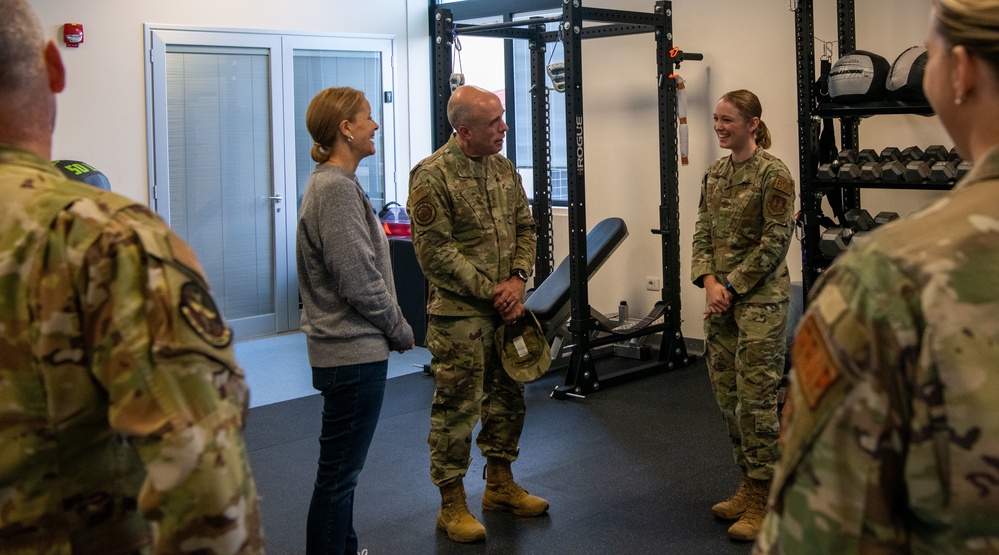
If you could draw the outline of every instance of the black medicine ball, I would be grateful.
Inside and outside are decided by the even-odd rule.
[[[925,100],[922,85],[923,76],[927,61],[927,52],[925,48],[920,46],[912,46],[901,53],[893,63],[886,81],[886,87],[891,99],[906,101],[916,101]]]
[[[72,160],[55,160],[52,164],[61,171],[67,178],[78,181],[106,190],[111,190],[110,183],[106,175],[92,166],[83,162]]]
[[[888,61],[882,56],[864,50],[857,50],[838,59],[833,65],[829,75],[828,88],[831,99],[838,103],[869,102],[885,100],[886,96],[886,81],[890,68]]]

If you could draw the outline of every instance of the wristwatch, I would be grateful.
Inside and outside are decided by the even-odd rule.
[[[529,278],[528,274],[525,270],[517,268],[518,269],[513,269],[511,273],[511,277],[516,277],[520,279],[526,283]]]
[[[725,289],[733,295],[733,297],[737,297],[739,296],[738,292],[734,289],[733,285],[729,282],[727,282],[725,288]]]

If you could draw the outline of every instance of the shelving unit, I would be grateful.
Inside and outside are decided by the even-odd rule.
[[[833,260],[823,255],[818,248],[821,235],[822,199],[828,194],[842,195],[844,211],[861,207],[860,191],[865,188],[896,189],[946,190],[953,186],[953,182],[924,182],[919,184],[888,181],[850,181],[818,178],[818,150],[821,119],[833,118],[840,120],[841,142],[840,149],[859,149],[859,124],[862,119],[873,116],[906,114],[933,115],[932,109],[927,103],[890,101],[861,103],[848,106],[820,101],[813,87],[816,80],[814,19],[813,0],[798,0],[795,15],[795,28],[798,102],[799,151],[801,219],[803,234],[801,242],[803,287],[806,294],[820,274]],[[855,8],[853,0],[837,0],[837,19],[839,54],[841,56],[856,50]]]
[[[926,103],[891,101],[860,103],[848,106],[834,103],[820,103],[814,111],[814,115],[821,117],[866,117],[876,115],[903,114],[933,115],[932,108]]]

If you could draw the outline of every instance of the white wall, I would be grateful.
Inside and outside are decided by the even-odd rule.
[[[629,225],[630,237],[590,282],[590,303],[601,312],[615,312],[619,300],[628,300],[632,315],[648,311],[661,294],[645,291],[645,277],[659,275],[661,262],[659,239],[649,231],[658,226],[658,141],[655,77],[654,40],[649,34],[636,36],[587,40],[583,42],[584,108],[586,119],[586,188],[588,226],[610,216],[622,216]],[[729,153],[720,149],[711,127],[714,104],[724,92],[741,88],[751,89],[762,99],[763,117],[773,135],[772,153],[784,161],[797,181],[798,163],[794,17],[785,0],[674,0],[673,5],[674,44],[686,51],[704,53],[704,62],[685,61],[678,72],[686,81],[690,143],[689,166],[680,168],[681,282],[683,332],[686,337],[702,338],[703,291],[689,283],[692,238],[703,171],[716,159]],[[890,62],[908,46],[923,43],[930,0],[857,0],[857,46],[883,55]],[[860,129],[860,148],[939,144],[953,146],[935,119],[917,116],[883,116],[864,120]],[[862,192],[864,207],[874,212],[891,209],[905,215],[939,193],[868,191]],[[829,0],[816,8],[816,36],[828,40],[836,40],[835,3]],[[564,213],[556,218],[556,262],[567,253],[567,219]],[[648,12],[653,4],[645,0],[615,0],[612,8]],[[788,258],[793,280],[801,280],[800,246],[794,240]],[[588,6],[609,8],[611,3],[591,1]]]
[[[425,0],[307,1],[233,0],[137,2],[130,0],[30,0],[53,39],[65,21],[85,24],[86,41],[80,49],[61,49],[69,72],[68,90],[59,97],[59,114],[53,156],[85,160],[107,173],[117,191],[141,201],[147,200],[144,58],[142,29],[143,23],[213,27],[332,33],[390,34],[396,37],[396,87],[400,184],[404,190],[406,170],[431,152],[430,54]],[[645,291],[645,276],[659,276],[661,260],[658,238],[648,231],[658,225],[658,152],[654,44],[651,35],[584,40],[584,105],[586,118],[587,220],[591,226],[604,217],[621,216],[627,220],[631,235],[591,282],[590,301],[600,311],[613,312],[620,300],[628,300],[633,314],[648,310],[660,294]],[[702,174],[710,163],[722,155],[710,126],[715,100],[726,91],[745,87],[759,94],[774,141],[771,152],[783,160],[796,178],[798,170],[794,21],[786,0],[674,0],[674,43],[686,51],[704,53],[704,62],[685,62],[678,72],[688,81],[691,165],[680,169],[682,312],[686,337],[702,338],[703,293],[688,281],[691,240]],[[930,0],[857,0],[857,47],[878,52],[890,61],[906,47],[923,42]],[[883,116],[863,121],[860,135],[862,148],[939,143],[952,146],[935,119],[916,116]],[[937,193],[864,191],[864,204],[873,214],[880,210],[910,212]],[[825,0],[816,9],[816,36],[828,40],[836,39],[835,2]],[[587,6],[651,12],[651,0],[593,0]],[[567,253],[565,212],[555,218],[556,262]],[[793,277],[800,280],[800,249],[795,241],[788,258]]]
[[[330,34],[393,35],[396,49],[395,84],[398,167],[400,171],[400,187],[405,191],[405,178],[414,156],[421,156],[430,146],[430,90],[427,8],[426,0],[379,0],[355,1],[263,0],[218,0],[211,2],[188,0],[152,1],[110,0],[83,2],[76,0],[28,0],[38,14],[48,38],[57,40],[68,72],[67,90],[58,97],[58,116],[52,157],[87,161],[108,175],[115,191],[142,202],[148,202],[145,60],[143,24]],[[83,23],[86,41],[78,48],[64,48],[61,41],[62,24],[68,22]]]

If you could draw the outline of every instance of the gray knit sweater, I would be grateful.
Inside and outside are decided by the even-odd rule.
[[[391,269],[388,242],[380,223],[354,174],[335,166],[319,165],[313,171],[301,205],[297,235],[297,264],[301,297],[303,302],[301,328],[306,333],[310,366],[331,367],[380,361],[388,358],[389,351],[408,347],[413,341],[413,332],[398,306]]]

